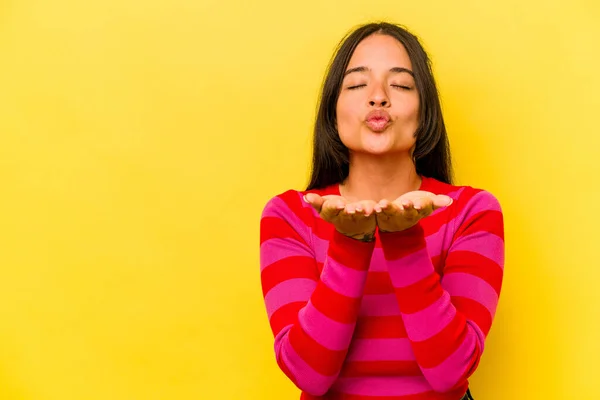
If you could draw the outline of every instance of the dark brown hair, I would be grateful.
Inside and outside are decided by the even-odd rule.
[[[323,188],[332,184],[341,183],[347,178],[349,171],[349,149],[341,142],[336,126],[336,107],[345,71],[353,53],[359,43],[372,34],[383,34],[396,38],[405,48],[412,62],[415,84],[420,96],[419,117],[419,125],[415,133],[416,144],[413,156],[416,163],[416,173],[448,183],[452,183],[452,170],[450,150],[437,89],[433,75],[430,60],[417,37],[401,26],[385,22],[363,24],[347,34],[339,44],[329,65],[320,96],[314,128],[313,157],[311,177],[306,190]]]

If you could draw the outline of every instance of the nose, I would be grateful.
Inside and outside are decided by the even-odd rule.
[[[374,85],[375,87],[369,97],[369,105],[372,107],[384,107],[389,106],[389,100],[388,95],[385,89],[380,85]]]

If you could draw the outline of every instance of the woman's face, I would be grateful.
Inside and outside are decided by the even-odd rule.
[[[336,109],[337,117],[337,127],[341,140],[351,152],[357,152],[374,154],[401,153],[409,154],[415,143],[414,134],[418,126],[419,97],[412,74],[412,63],[403,45],[393,37],[386,35],[374,34],[363,40],[356,48],[351,58],[344,77]]]

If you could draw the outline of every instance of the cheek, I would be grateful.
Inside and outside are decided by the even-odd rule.
[[[408,122],[408,121],[417,120],[419,115],[419,102],[418,98],[414,98],[407,102],[406,100],[404,103],[404,107],[401,107],[397,112],[400,118]]]
[[[352,125],[356,124],[357,114],[351,104],[348,100],[341,98],[340,99],[337,104],[336,111],[336,115],[338,130],[343,129],[341,130],[349,129]]]

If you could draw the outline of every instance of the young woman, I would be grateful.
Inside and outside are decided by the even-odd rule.
[[[314,131],[314,155],[311,181],[305,191],[289,190],[272,198],[264,208],[260,229],[261,278],[265,305],[273,333],[277,364],[302,392],[301,399],[396,400],[469,400],[468,379],[477,368],[495,312],[502,284],[504,261],[503,215],[497,198],[485,190],[452,184],[449,144],[429,59],[416,37],[401,27],[390,23],[373,23],[359,27],[344,38],[334,56],[325,79]]]

